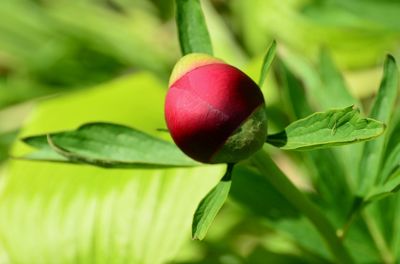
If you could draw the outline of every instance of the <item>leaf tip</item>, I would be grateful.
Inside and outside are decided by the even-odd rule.
[[[204,236],[201,237],[201,236],[194,234],[192,234],[192,240],[195,241],[202,241],[204,238]]]
[[[195,241],[201,241],[205,238],[207,231],[203,230],[193,223],[192,230],[192,240]]]
[[[20,138],[20,142],[21,141],[26,144],[29,145],[31,144],[29,143],[32,137],[22,137],[24,138]]]
[[[386,131],[387,127],[386,123],[381,122],[382,126],[382,130],[381,134],[382,134]]]
[[[387,54],[386,57],[386,61],[393,62],[391,63],[396,63],[396,60],[393,55],[389,54]]]

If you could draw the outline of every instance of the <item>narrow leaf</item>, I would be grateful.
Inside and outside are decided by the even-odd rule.
[[[387,182],[385,184],[375,187],[370,191],[365,199],[365,204],[376,201],[382,199],[399,191],[400,189],[400,168],[397,168],[392,174],[389,178]]]
[[[343,109],[333,110],[315,113],[303,119],[293,122],[283,131],[277,134],[269,135],[266,142],[283,149],[301,150],[335,146],[353,143],[372,139],[382,134],[385,128],[384,124],[375,120],[361,117],[359,111],[351,106]]]
[[[231,176],[234,164],[228,164],[227,170],[225,174],[221,180],[203,199],[200,203],[195,213],[193,218],[192,229],[192,238],[195,239],[201,240],[205,237],[208,230],[217,214],[222,207],[226,200],[228,196],[231,185]]]
[[[321,201],[324,205],[325,210],[330,212],[331,215],[335,215],[337,219],[342,219],[345,209],[352,200],[353,196],[348,185],[346,171],[343,164],[340,160],[343,154],[336,155],[335,151],[339,151],[339,149],[317,149],[319,150],[309,151],[302,153],[302,157],[307,166],[313,182],[313,186],[318,194]],[[304,83],[289,69],[283,61],[278,60],[277,75],[283,89],[283,93],[285,101],[291,115],[292,120],[296,120],[307,117],[314,112],[308,100]],[[328,93],[330,89],[323,89]],[[340,148],[341,153],[344,148]],[[321,85],[320,88],[326,88]]]
[[[107,123],[91,123],[81,126],[76,130],[51,134],[47,136],[43,135],[26,138],[22,141],[40,150],[24,157],[28,159],[35,159],[53,161],[68,161],[74,163],[85,163],[101,167],[124,168],[149,167],[153,168],[158,167],[162,167],[195,166],[199,164],[186,156],[173,144],[163,140],[156,138],[138,130],[126,126]]]
[[[179,39],[182,53],[184,55],[191,53],[204,53],[211,54],[213,53],[212,48],[210,37],[207,28],[205,20],[201,7],[199,0],[176,0],[176,18],[177,22]]]
[[[324,105],[327,108],[338,108],[345,107],[349,105],[355,105],[359,108],[359,102],[350,94],[348,89],[340,72],[336,67],[329,54],[326,50],[322,50],[320,55],[320,59],[319,66],[321,77],[321,81],[324,88],[324,92],[328,95],[326,98]]]
[[[291,114],[292,120],[296,120],[300,118],[303,118],[309,115],[313,112],[307,100],[306,96],[306,92],[304,87],[300,80],[290,71],[283,61],[278,60],[277,74],[276,75],[278,80],[283,88],[284,98]]]
[[[354,105],[360,109],[363,114],[362,106],[358,100],[351,95],[342,75],[342,74],[336,66],[327,49],[322,49],[320,53],[318,69],[320,77],[319,91],[322,92],[320,98],[316,98],[324,109],[328,109],[341,108],[350,105]],[[354,166],[354,160],[360,160],[362,153],[362,143],[357,145],[351,145],[338,149],[331,150],[336,153],[338,158],[346,168],[348,175],[343,177],[348,177],[355,178],[358,171],[356,166]],[[310,92],[314,96],[314,92]]]
[[[398,83],[398,70],[394,58],[389,55],[385,61],[383,79],[382,79],[379,91],[374,103],[370,116],[387,124],[389,124],[392,116],[397,95]],[[359,186],[358,193],[361,196],[369,191],[369,190],[379,179],[379,170],[384,152],[386,136],[374,141],[372,141],[365,144],[363,151],[362,159],[360,163],[358,185]]]
[[[261,70],[260,76],[259,83],[258,83],[260,87],[264,84],[265,80],[276,54],[276,42],[277,41],[273,40],[263,60],[263,64]]]
[[[385,182],[389,177],[389,176],[397,170],[400,169],[400,144],[398,144],[391,152],[388,157],[387,157],[383,167],[380,173],[381,175],[382,181]]]

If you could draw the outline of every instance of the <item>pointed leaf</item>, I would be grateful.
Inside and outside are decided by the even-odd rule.
[[[355,105],[363,114],[362,106],[360,102],[354,97],[350,93],[342,74],[335,64],[327,49],[322,49],[320,55],[318,68],[321,82],[318,87],[320,92],[322,92],[320,98],[316,98],[321,101],[321,105],[327,109],[345,107],[349,105]],[[338,149],[332,149],[337,155],[337,157],[346,168],[348,175],[343,177],[356,177],[357,173],[357,169],[354,165],[354,160],[358,160],[361,158],[362,150],[362,144],[353,145],[355,144]],[[311,94],[315,95],[312,91]]]
[[[380,173],[383,181],[386,181],[396,170],[400,169],[400,144],[398,144],[391,152],[388,157],[387,157],[384,165]]]
[[[193,218],[192,229],[192,238],[195,239],[201,240],[205,237],[208,230],[217,214],[224,204],[228,196],[231,185],[231,176],[233,168],[233,164],[228,164],[227,170],[225,174],[221,180],[202,200],[198,206],[195,213]]]
[[[346,212],[344,209],[352,201],[353,197],[350,191],[347,180],[348,176],[342,162],[339,160],[344,154],[336,155],[335,151],[343,151],[343,147],[334,149],[320,149],[303,153],[302,156],[307,167],[310,175],[313,180],[313,186],[318,194],[327,211],[336,216],[332,219],[341,219]],[[277,75],[279,78],[288,107],[294,120],[306,117],[314,112],[308,102],[305,89],[303,82],[296,77],[283,61],[278,61],[278,70]],[[322,86],[319,88],[323,89],[326,88]],[[325,92],[329,92],[328,88]]]
[[[265,80],[276,54],[276,41],[274,40],[268,50],[263,60],[262,68],[261,70],[260,77],[258,85],[259,85],[261,88],[265,81]]]
[[[303,118],[313,113],[313,111],[307,100],[306,96],[306,92],[304,87],[300,80],[290,71],[283,61],[278,60],[278,67],[277,77],[283,89],[284,99],[286,100],[291,116],[292,120],[296,120],[300,118]]]
[[[351,106],[346,108],[315,113],[303,119],[296,121],[291,124],[283,131],[277,134],[269,135],[266,142],[280,148],[285,149],[299,150],[320,148],[348,144],[372,139],[382,134],[385,128],[384,124],[375,120],[361,117],[359,111]]]
[[[365,204],[368,203],[382,199],[390,195],[394,194],[400,190],[400,167],[398,167],[392,174],[387,181],[387,182],[382,185],[373,188],[370,192],[365,199]]]
[[[207,28],[205,20],[201,7],[200,0],[176,0],[176,18],[177,22],[179,39],[182,53],[184,55],[191,53],[202,53],[211,54],[213,53],[212,48],[210,37]]]
[[[383,78],[381,82],[380,88],[376,98],[370,115],[371,117],[387,124],[389,124],[393,113],[397,96],[398,84],[398,71],[395,60],[390,54],[385,61]],[[360,161],[358,184],[359,188],[358,193],[360,197],[367,192],[378,181],[380,181],[379,177],[379,169],[381,165],[382,157],[384,154],[384,147],[386,139],[386,136],[377,140],[366,143],[363,150],[362,160]]]
[[[336,67],[329,54],[326,50],[323,50],[320,55],[319,67],[321,75],[321,80],[323,87],[323,89],[326,94],[326,99],[324,105],[327,108],[336,108],[345,107],[349,105],[355,105],[359,108],[359,102],[350,94],[348,89],[340,72]]]
[[[48,150],[48,144],[58,154],[74,163],[86,163],[102,167],[122,168],[143,167],[165,167],[188,166],[200,165],[188,157],[179,150],[174,144],[157,138],[135,129],[126,126],[107,123],[89,123],[78,128],[77,130],[57,133],[46,135],[30,137],[23,139],[25,143],[29,144],[42,150],[40,153],[45,153],[44,150]],[[27,155],[27,158],[40,158],[46,160],[60,161],[54,153],[49,152],[49,157]]]

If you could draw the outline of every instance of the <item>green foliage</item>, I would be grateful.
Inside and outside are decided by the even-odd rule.
[[[359,108],[360,104],[350,93],[341,74],[334,64],[331,57],[327,51],[323,50],[320,55],[318,68],[320,72],[321,78],[322,87],[319,89],[321,93],[326,93],[320,96],[322,100],[321,104],[326,108],[345,107],[349,105],[355,105]]]
[[[206,193],[216,182],[223,171],[223,167],[217,166],[199,167],[192,169],[168,169],[164,170],[150,169],[104,169],[91,166],[82,166],[44,162],[35,162],[14,160],[8,164],[6,173],[1,176],[0,213],[0,243],[12,262],[23,263],[74,263],[78,261],[86,263],[102,262],[107,263],[163,263],[174,256],[184,241],[190,241],[190,224],[197,205]],[[140,126],[145,132],[163,137],[164,133],[157,132],[156,128],[165,126],[162,116],[165,91],[160,82],[149,74],[137,74],[98,87],[43,102],[37,106],[35,113],[23,131],[22,136],[75,128],[80,124],[97,120],[122,124],[129,126]],[[23,144],[18,144],[13,151],[13,155],[22,155],[32,150]],[[139,111],[143,114],[135,115]]]
[[[176,0],[176,7],[177,9],[176,13],[176,17],[178,30],[178,34],[182,53],[184,55],[191,53],[202,53],[211,54],[213,53],[212,48],[210,37],[207,28],[202,10],[200,4],[199,0]]]
[[[221,180],[202,200],[199,204],[197,208],[193,218],[192,229],[192,238],[200,240],[204,239],[208,230],[217,214],[225,202],[228,196],[231,185],[231,176],[234,164],[229,164],[227,170],[225,174]]]
[[[399,81],[398,70],[395,60],[392,56],[388,56],[384,66],[384,72],[381,84],[373,106],[371,112],[371,117],[386,123],[390,123],[393,111],[394,111],[398,90]],[[359,188],[358,193],[362,195],[369,191],[374,184],[381,182],[379,171],[383,157],[385,148],[386,136],[379,139],[368,143],[364,146],[362,159],[360,164],[360,168],[358,184]]]
[[[96,166],[112,168],[131,168],[140,167],[147,168],[187,166],[195,166],[200,164],[192,160],[181,152],[174,144],[168,142],[154,137],[135,129],[120,125],[105,123],[91,123],[84,125],[73,131],[23,138],[24,142],[38,149],[38,153],[34,152],[26,156],[27,159],[37,159],[51,161],[67,161],[91,164]]]
[[[109,80],[134,69],[145,69],[156,73],[161,77],[166,78],[168,69],[178,52],[174,37],[161,32],[162,24],[148,9],[142,7],[145,1],[138,1],[122,3],[116,3],[115,9],[97,1],[46,1],[46,5],[40,1],[24,0],[18,1],[6,0],[0,2],[0,108],[36,97],[57,93],[64,90],[78,88],[82,89],[88,86]],[[163,34],[165,41],[159,43],[158,39]]]
[[[336,146],[373,139],[381,135],[384,131],[385,127],[383,123],[369,118],[362,118],[358,110],[351,106],[346,108],[324,112],[315,113],[307,117],[291,123],[285,130],[277,134],[269,135],[266,141],[271,144],[283,149],[294,150],[307,150],[326,147]]]
[[[303,58],[317,58],[321,47],[329,49],[336,61],[347,68],[362,68],[366,66],[376,65],[388,51],[398,54],[397,45],[400,35],[398,24],[395,18],[400,7],[398,2],[374,0],[362,1],[347,1],[313,0],[309,1],[295,0],[283,4],[278,0],[259,0],[247,1],[235,0],[229,2],[229,6],[233,11],[233,16],[239,21],[234,24],[247,50],[256,55],[263,53],[266,45],[273,39],[280,43]]]
[[[392,226],[391,218],[381,217],[382,213],[388,210],[397,210],[397,198],[393,200],[387,199],[379,200],[396,193],[398,184],[396,176],[381,184],[375,183],[369,192],[355,199],[357,192],[357,179],[368,181],[373,179],[364,174],[359,174],[358,170],[362,152],[362,145],[354,145],[343,148],[338,148],[331,150],[319,150],[304,154],[309,171],[315,173],[313,180],[318,196],[318,202],[328,214],[331,220],[337,225],[339,233],[345,232],[347,242],[351,247],[352,252],[356,250],[355,244],[349,242],[359,240],[365,245],[379,253],[373,257],[386,262],[393,258],[384,238],[381,237],[387,225]],[[341,78],[333,64],[329,67],[322,67],[325,75],[335,76],[336,82],[327,82],[325,92],[317,95],[320,102],[335,103],[338,107],[348,96],[345,86],[339,84]],[[397,80],[397,67],[390,56],[385,64],[385,73],[379,94],[388,90],[395,94],[388,97],[388,102],[393,102],[398,88]],[[285,87],[289,96],[285,100],[291,100],[289,104],[297,107],[295,113],[300,116],[303,111],[310,111],[306,96],[301,96],[302,85],[293,78],[293,85]],[[399,141],[391,139],[389,144],[384,144],[384,152],[392,153],[394,145]],[[395,134],[387,132],[384,136],[376,141],[388,142],[388,138]],[[384,178],[387,173],[380,167],[378,176]],[[368,213],[362,215],[359,221],[357,212],[368,209]],[[393,122],[384,118],[378,120],[393,124]],[[374,140],[365,144],[376,144]],[[396,165],[398,161],[387,161]],[[343,91],[339,93],[334,87]],[[392,131],[391,125],[387,131]],[[378,200],[380,204],[372,203]],[[365,208],[367,204],[372,209]],[[365,236],[368,233],[373,237]],[[376,152],[371,152],[375,156]]]
[[[266,54],[264,57],[263,62],[261,69],[260,78],[258,83],[260,87],[264,84],[266,77],[270,69],[272,63],[276,55],[276,41],[273,41]]]
[[[173,7],[170,0],[61,1],[5,0],[0,3],[0,107],[76,88],[82,90],[38,102],[18,138],[28,137],[29,146],[17,141],[11,152],[13,156],[52,160],[58,162],[8,161],[0,171],[0,263],[168,263],[180,252],[176,263],[353,263],[396,263],[400,258],[400,183],[400,114],[398,104],[398,69],[391,55],[386,59],[382,83],[370,113],[370,98],[377,87],[377,75],[386,52],[391,51],[397,57],[400,34],[397,18],[399,3],[391,0],[344,1],[314,0],[310,1],[246,0],[201,2],[194,0],[176,0],[178,32],[183,54],[195,51],[212,53],[211,38],[216,55],[260,80],[274,97],[266,96],[269,126],[286,132],[270,136],[268,140],[285,145],[280,149],[268,147],[248,160],[235,165],[231,181],[218,181],[224,171],[224,166],[199,166],[174,148],[167,133],[156,130],[165,126],[162,116],[166,82],[170,67],[178,55],[178,46],[171,23]],[[0,134],[0,158],[5,158],[19,128],[14,116],[5,111],[0,114],[1,127],[12,127]],[[125,73],[143,69],[152,73],[139,73],[89,89],[92,84],[103,82]],[[382,136],[371,141],[331,148],[326,147],[372,138],[383,132],[383,123],[387,128]],[[193,218],[192,229],[196,238],[207,236],[202,243],[190,241],[190,225]],[[273,39],[277,40],[278,50],[274,41],[264,57],[265,48]],[[192,168],[176,168],[177,165],[197,165]],[[316,149],[311,151],[292,151],[288,149]],[[108,169],[88,165],[113,166]],[[207,31],[205,17],[211,31]],[[360,113],[348,105],[356,106]]]

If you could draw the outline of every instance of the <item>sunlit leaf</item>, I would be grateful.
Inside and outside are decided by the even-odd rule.
[[[82,166],[30,161],[12,161],[0,179],[0,242],[12,263],[141,263],[148,264],[165,263],[173,257],[185,241],[190,241],[190,227],[193,214],[202,197],[216,184],[223,171],[223,166],[206,166],[189,169],[142,170],[136,169],[106,169],[90,166]],[[58,97],[40,104],[22,132],[22,136],[74,129],[81,124],[95,121],[110,122],[139,127],[148,133],[159,136],[166,135],[155,130],[165,126],[163,116],[163,105],[165,90],[155,78],[147,74],[137,74],[93,89]],[[22,155],[32,150],[19,142],[13,151],[13,155]]]
[[[359,111],[351,106],[347,108],[316,113],[292,123],[283,131],[277,134],[269,135],[266,142],[283,149],[295,149],[299,150],[321,148],[323,147],[334,146],[358,142],[372,139],[382,134],[385,128],[384,124],[375,120],[361,117]]]

